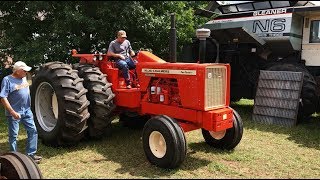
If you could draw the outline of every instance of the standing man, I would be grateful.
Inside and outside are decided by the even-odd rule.
[[[24,126],[27,132],[27,137],[26,154],[32,158],[38,164],[43,157],[35,155],[37,149],[38,135],[36,127],[34,122],[33,115],[31,109],[31,105],[29,85],[26,78],[27,72],[31,70],[31,67],[27,66],[24,62],[18,60],[13,66],[13,73],[4,77],[1,84],[0,98],[2,103],[5,108],[5,114],[7,118],[8,123],[9,141],[10,151],[17,151],[17,140],[19,129],[19,123],[21,122]]]
[[[131,89],[131,85],[130,78],[129,69],[133,69],[137,68],[135,63],[131,57],[135,55],[134,51],[132,49],[130,42],[125,38],[127,38],[125,30],[121,30],[117,32],[117,38],[110,43],[108,49],[107,56],[111,56],[115,58],[116,59],[116,63],[119,69],[121,70],[126,83],[126,87],[127,89]]]

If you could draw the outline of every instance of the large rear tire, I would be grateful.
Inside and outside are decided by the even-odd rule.
[[[299,103],[298,118],[298,122],[302,122],[302,121],[307,119],[316,111],[317,105],[317,101],[318,99],[316,93],[316,82],[312,75],[310,74],[308,70],[300,65],[292,64],[277,64],[268,68],[267,70],[272,71],[288,71],[299,72],[303,72],[304,76],[303,77],[303,83],[300,97],[303,101]]]
[[[88,110],[89,102],[86,96],[87,91],[83,85],[83,79],[78,77],[77,70],[73,70],[71,66],[60,62],[50,62],[40,66],[40,67],[36,69],[35,74],[32,79],[32,85],[31,89],[32,97],[32,109],[35,114],[35,124],[36,124],[39,136],[44,144],[51,146],[62,146],[75,144],[83,138],[87,125],[87,119],[91,116]]]
[[[116,106],[113,102],[113,99],[115,96],[111,89],[112,84],[107,81],[106,75],[102,73],[98,67],[94,67],[91,65],[86,65],[88,64],[82,65],[80,64],[77,68],[79,77],[84,78],[84,87],[88,90],[87,97],[90,102],[89,108],[90,116],[88,120],[88,134],[90,138],[101,138],[106,133],[110,130],[112,118],[111,115],[112,111],[114,110]]]
[[[233,127],[226,130],[221,131],[217,132],[210,131],[203,129],[202,130],[202,134],[204,138],[206,143],[215,148],[222,149],[231,150],[235,148],[238,145],[242,138],[243,132],[243,123],[242,119],[238,113],[234,110],[233,111]]]
[[[184,160],[186,155],[186,141],[185,136],[183,131],[176,120],[164,115],[161,115],[150,118],[143,128],[143,133],[142,137],[143,143],[143,148],[146,156],[150,163],[163,168],[175,168],[179,166]]]

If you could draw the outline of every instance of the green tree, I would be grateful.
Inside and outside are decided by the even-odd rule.
[[[114,39],[117,31],[121,29],[127,31],[128,37],[132,44],[134,49],[145,48],[152,49],[154,54],[164,59],[169,58],[169,43],[170,13],[176,13],[177,46],[178,54],[183,45],[191,40],[195,35],[195,30],[208,19],[195,16],[193,13],[195,7],[205,7],[208,1],[99,1],[0,1],[0,30],[1,34],[0,45],[0,49],[6,49],[6,53],[12,55],[15,61],[22,60],[34,65],[50,61],[66,61],[71,59],[69,52],[73,48],[77,49],[81,53],[89,53],[93,50],[100,50],[103,48],[108,48],[109,42]]]

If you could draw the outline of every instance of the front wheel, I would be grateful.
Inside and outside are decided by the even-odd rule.
[[[230,150],[235,148],[239,143],[242,138],[243,132],[243,123],[241,118],[239,114],[234,110],[233,111],[233,127],[222,131],[216,132],[212,131],[208,131],[204,129],[202,129],[202,134],[204,138],[206,143],[215,148],[222,149]]]
[[[186,154],[186,141],[185,136],[183,131],[175,119],[169,117],[164,115],[161,115],[150,118],[143,128],[143,133],[142,137],[143,141],[143,148],[146,156],[150,163],[163,168],[173,168],[177,167],[184,161]]]

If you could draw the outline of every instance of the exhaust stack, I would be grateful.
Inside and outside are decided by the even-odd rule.
[[[200,28],[202,29],[197,29],[196,31],[196,35],[199,40],[200,40],[199,49],[199,62],[201,63],[205,63],[206,47],[206,37],[207,39],[210,35],[210,29]]]
[[[171,21],[170,38],[170,61],[171,63],[175,63],[176,61],[176,40],[177,42],[176,37],[175,18],[175,14],[173,13],[171,13]]]

